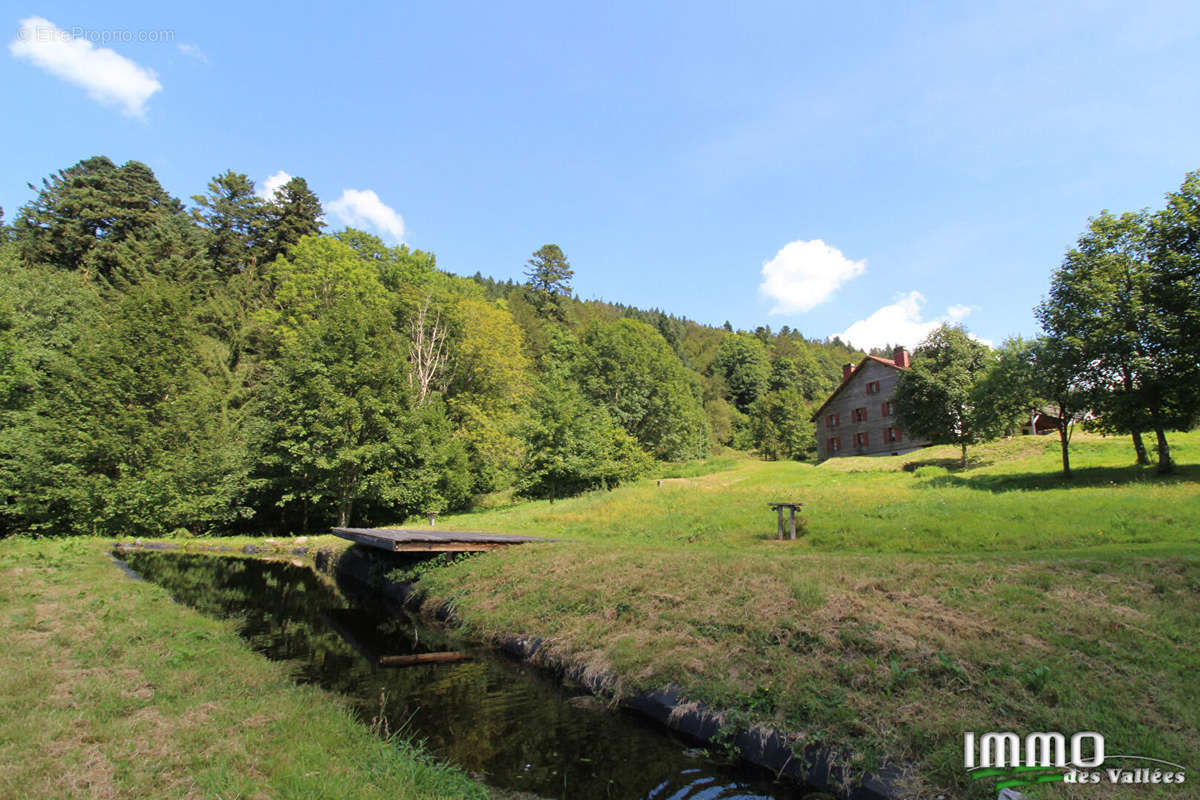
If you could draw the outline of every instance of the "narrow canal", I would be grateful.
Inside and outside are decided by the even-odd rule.
[[[388,611],[349,585],[337,590],[309,569],[285,563],[230,557],[125,551],[121,556],[137,574],[166,588],[177,601],[213,616],[236,619],[238,632],[256,650],[271,659],[290,663],[295,680],[317,684],[349,698],[364,724],[382,724],[422,738],[430,749],[492,786],[536,797],[566,800],[720,800],[726,798],[795,798],[803,793],[770,781],[770,776],[733,767],[630,711],[605,709],[588,693],[575,693],[536,670],[487,649],[467,648],[449,632]],[[465,650],[469,660],[401,667],[376,667],[372,658]]]

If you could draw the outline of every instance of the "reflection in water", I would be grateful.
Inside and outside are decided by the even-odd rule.
[[[176,599],[212,616],[239,618],[238,632],[257,650],[272,659],[293,662],[293,677],[348,696],[364,723],[383,716],[393,730],[402,726],[427,742],[428,747],[491,785],[547,797],[581,800],[715,800],[725,798],[793,796],[792,790],[732,769],[687,746],[631,712],[595,710],[532,668],[506,660],[487,650],[469,649],[470,661],[378,669],[369,658],[465,649],[452,633],[391,615],[362,597],[347,598],[308,569],[282,563],[214,556],[132,552],[125,555],[133,570],[168,589]]]

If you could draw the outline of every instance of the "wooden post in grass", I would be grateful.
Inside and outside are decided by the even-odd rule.
[[[801,506],[806,505],[802,502],[769,502],[768,506],[777,511],[777,540],[784,540],[783,509],[787,507],[789,514],[789,540],[796,540],[796,509]]]

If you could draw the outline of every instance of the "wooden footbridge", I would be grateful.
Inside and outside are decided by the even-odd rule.
[[[473,532],[437,531],[429,529],[394,528],[372,529],[335,527],[330,530],[332,534],[364,545],[393,552],[408,552],[412,553],[431,552],[467,553],[472,552],[485,552],[503,547],[526,543],[557,541],[553,539]]]

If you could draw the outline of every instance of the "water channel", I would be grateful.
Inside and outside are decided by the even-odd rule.
[[[271,659],[290,663],[294,680],[316,684],[349,698],[363,723],[384,719],[425,741],[429,749],[492,786],[538,797],[565,800],[721,800],[736,798],[770,798],[793,800],[804,793],[770,780],[770,775],[733,766],[630,711],[605,709],[590,694],[572,692],[538,670],[487,649],[466,646],[450,631],[420,622],[381,605],[357,586],[335,587],[308,568],[283,562],[205,555],[127,551],[121,556],[137,574],[166,588],[177,601],[212,616],[237,619],[237,631],[257,651]],[[376,667],[378,655],[398,656],[464,650],[469,660],[398,667]]]

